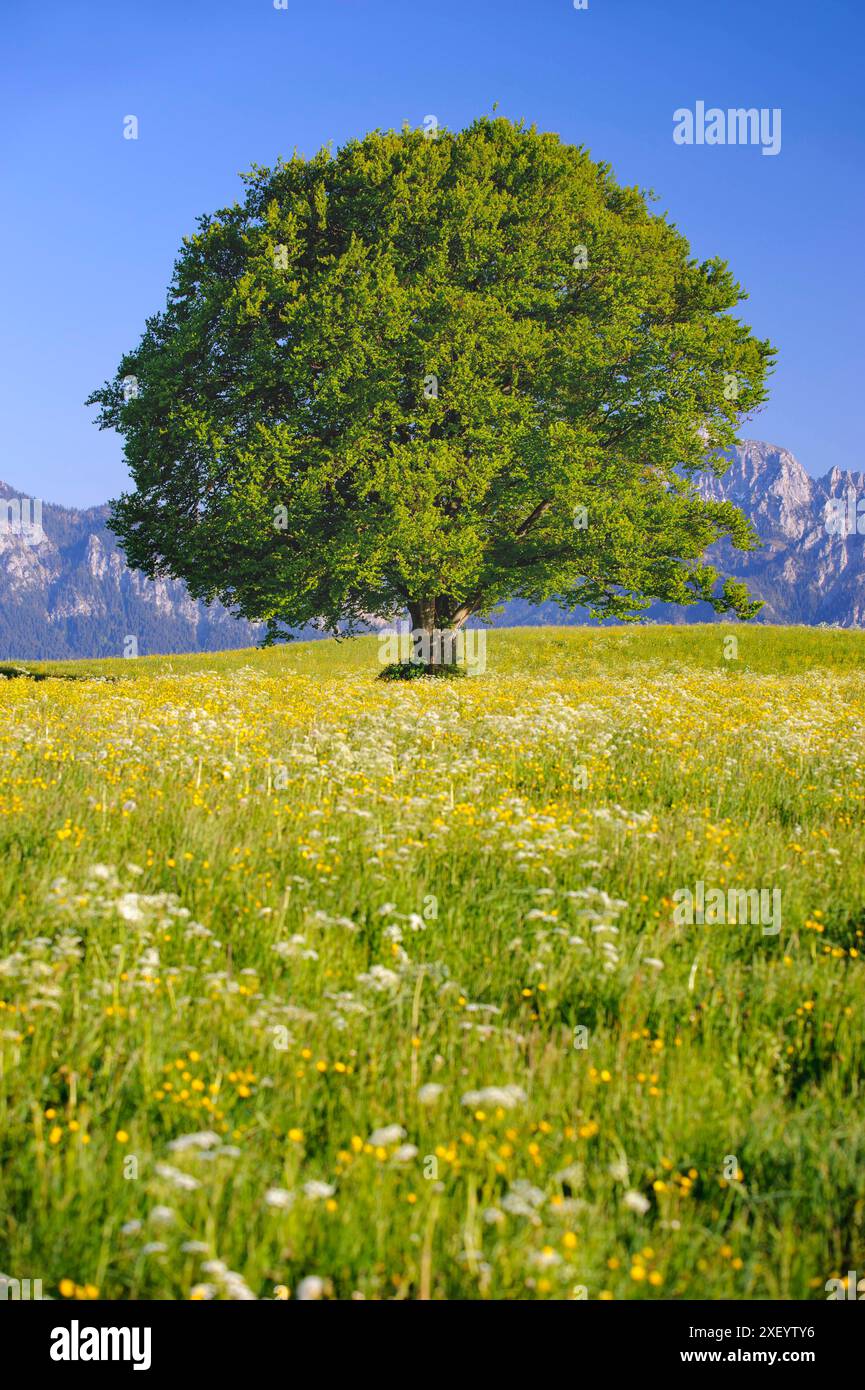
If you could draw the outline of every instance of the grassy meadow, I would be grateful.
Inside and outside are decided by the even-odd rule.
[[[865,884],[862,843],[865,790],[865,634],[819,630],[713,626],[491,631],[483,676],[382,684],[376,638],[189,657],[27,665],[30,675],[0,680],[0,1272],[41,1281],[50,1298],[824,1299],[827,1279],[865,1266]],[[782,890],[782,929],[773,936],[756,924],[677,925],[673,893],[696,884]]]

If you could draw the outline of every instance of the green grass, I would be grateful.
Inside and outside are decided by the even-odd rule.
[[[295,1297],[316,1276],[326,1296],[396,1298],[824,1298],[827,1278],[863,1266],[863,1110],[865,894],[861,875],[865,638],[855,631],[716,627],[504,630],[488,634],[487,673],[463,680],[380,683],[376,638],[199,656],[23,665],[32,676],[0,680],[0,1155],[0,1270],[58,1297]],[[770,936],[757,924],[690,926],[677,921],[673,893],[701,881],[716,888],[781,888],[782,930]]]

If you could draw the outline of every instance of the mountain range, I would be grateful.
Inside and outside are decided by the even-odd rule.
[[[78,510],[25,498],[0,481],[0,659],[17,661],[62,658],[205,651],[256,645],[263,629],[234,617],[222,607],[193,600],[180,580],[150,580],[128,567],[108,524],[108,506]],[[764,603],[757,622],[865,627],[865,536],[857,533],[856,503],[865,493],[864,475],[834,468],[819,478],[811,477],[788,450],[761,441],[747,441],[730,451],[731,465],[722,478],[704,478],[700,489],[711,499],[732,501],[749,517],[764,544],[761,551],[738,553],[725,542],[712,549],[720,572],[742,578]],[[584,623],[586,614],[567,612],[554,603],[532,604],[515,599],[494,618],[494,626]],[[657,603],[645,612],[648,620],[678,623],[713,620],[713,612],[705,603],[686,608]],[[308,628],[298,635],[310,637],[321,635]]]

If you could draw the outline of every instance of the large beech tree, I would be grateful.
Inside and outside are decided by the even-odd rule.
[[[586,606],[597,616],[633,617],[653,598],[687,605],[705,599],[717,612],[749,617],[757,610],[741,584],[722,579],[703,558],[708,545],[724,537],[743,550],[757,541],[735,507],[702,499],[696,486],[700,470],[722,471],[741,416],[762,402],[773,351],[730,311],[745,297],[721,259],[697,264],[684,237],[634,189],[619,186],[609,168],[551,134],[486,117],[460,133],[374,132],[339,149],[250,171],[244,201],[203,219],[182,246],[166,301],[114,377],[89,399],[101,406],[99,423],[121,432],[135,489],[114,502],[112,524],[133,567],[183,579],[195,597],[218,600],[249,619],[266,621],[268,640],[313,621],[334,632],[408,609],[415,628],[452,630],[510,597]]]

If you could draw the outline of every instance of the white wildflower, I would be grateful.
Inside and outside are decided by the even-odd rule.
[[[408,1143],[399,1146],[393,1154],[393,1161],[399,1163],[406,1163],[412,1161],[418,1154],[419,1150],[415,1145]]]
[[[182,1136],[168,1143],[168,1151],[177,1152],[199,1149],[203,1150],[211,1148],[220,1144],[220,1136],[212,1131],[203,1131]]]
[[[296,1297],[301,1301],[315,1301],[321,1299],[325,1292],[325,1281],[318,1276],[308,1276],[301,1280],[298,1286]]]
[[[530,1258],[530,1262],[533,1266],[543,1269],[553,1267],[561,1263],[561,1257],[554,1249],[547,1249],[533,1253]]]
[[[643,1216],[650,1208],[650,1202],[643,1194],[637,1191],[631,1190],[626,1193],[623,1200],[626,1207],[637,1214]]]
[[[140,894],[130,892],[125,894],[116,902],[115,906],[119,916],[130,924],[137,924],[145,921],[145,914],[140,907],[139,900]]]
[[[272,1207],[282,1209],[288,1209],[293,1205],[295,1198],[293,1192],[284,1188],[272,1187],[267,1190],[265,1194],[265,1199],[266,1204]]]
[[[336,1189],[334,1186],[325,1182],[316,1180],[312,1180],[305,1183],[303,1189],[305,1196],[311,1200],[323,1200],[332,1197]]]
[[[191,1191],[198,1189],[201,1185],[198,1179],[175,1168],[171,1165],[163,1163],[156,1163],[155,1170],[158,1175],[171,1183],[180,1190]]]
[[[481,1106],[494,1107],[501,1106],[504,1110],[512,1109],[526,1101],[527,1097],[525,1091],[519,1086],[510,1084],[503,1087],[492,1086],[479,1090],[468,1091],[461,1097],[461,1104],[470,1107],[477,1107]]]
[[[381,965],[374,965],[369,972],[359,974],[355,977],[359,983],[368,985],[378,992],[385,992],[398,990],[400,983],[400,977],[393,971]]]
[[[368,1141],[374,1148],[385,1147],[395,1144],[407,1136],[404,1128],[397,1123],[374,1130],[370,1135]]]
[[[428,1083],[419,1088],[417,1095],[417,1099],[420,1104],[426,1106],[434,1105],[444,1091],[444,1087],[437,1083]]]

